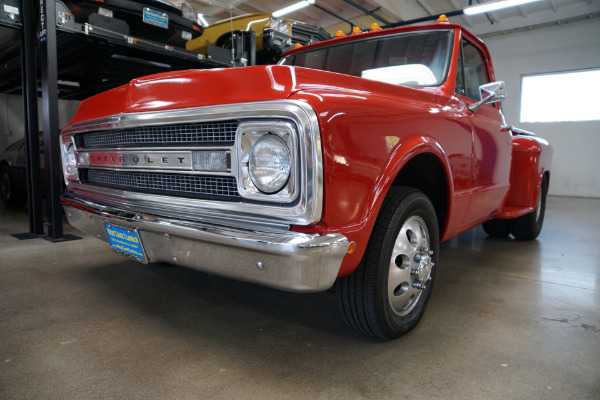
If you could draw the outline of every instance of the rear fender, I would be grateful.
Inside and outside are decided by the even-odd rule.
[[[513,146],[510,179],[510,188],[503,207],[500,212],[496,217],[502,219],[511,219],[531,212],[535,209],[538,195],[543,176],[547,173],[549,179],[549,174],[553,151],[548,142],[543,139],[532,136],[515,136],[513,139]]]

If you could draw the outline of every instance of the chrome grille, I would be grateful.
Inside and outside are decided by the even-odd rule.
[[[93,169],[89,169],[84,173],[83,180],[86,184],[116,189],[157,194],[174,195],[183,197],[200,198],[213,197],[225,200],[232,200],[240,198],[237,188],[235,177],[205,176],[167,173],[135,172],[114,171]]]
[[[159,126],[149,126],[83,133],[80,137],[80,146],[87,147],[137,146],[141,145],[156,146],[174,146],[215,143],[223,144],[227,143],[233,144],[238,124],[238,121],[226,121],[215,123],[200,123]]]

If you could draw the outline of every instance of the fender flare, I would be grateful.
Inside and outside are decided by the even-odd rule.
[[[426,154],[434,156],[442,168],[444,174],[446,187],[446,206],[449,211],[452,207],[452,200],[454,196],[454,185],[448,158],[442,147],[432,136],[424,134],[414,134],[403,140],[400,146],[396,148],[389,158],[387,163],[376,181],[373,189],[368,198],[361,217],[362,225],[353,229],[360,243],[367,243],[372,233],[383,203],[386,196],[399,174],[406,165],[417,156]],[[359,263],[355,260],[362,259],[367,246],[360,246],[352,260],[346,258],[342,264],[338,276],[339,277],[352,273]],[[444,226],[439,226],[441,238],[446,228],[448,218],[445,219]]]

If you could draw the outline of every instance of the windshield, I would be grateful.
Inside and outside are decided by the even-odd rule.
[[[437,86],[444,82],[448,69],[452,45],[453,30],[431,30],[403,33],[360,40],[355,40],[293,54],[282,59],[279,64],[310,68],[340,73],[393,84],[407,86]]]

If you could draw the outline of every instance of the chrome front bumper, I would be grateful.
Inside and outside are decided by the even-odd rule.
[[[70,224],[79,230],[109,242],[104,225],[107,223],[138,231],[148,262],[167,262],[222,276],[285,290],[300,292],[315,292],[327,290],[333,285],[348,247],[348,239],[340,234],[308,234],[288,231],[282,232],[260,232],[141,214],[106,207],[92,202],[74,199],[64,194],[61,200]]]

